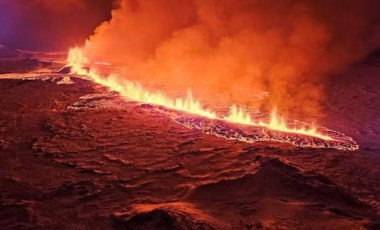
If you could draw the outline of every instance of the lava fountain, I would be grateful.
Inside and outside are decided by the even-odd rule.
[[[266,119],[256,118],[252,116],[241,107],[232,104],[228,115],[222,116],[211,110],[206,108],[188,92],[186,97],[180,98],[171,98],[160,92],[151,92],[143,88],[139,83],[121,78],[115,74],[104,76],[100,74],[93,68],[89,69],[84,67],[90,64],[88,60],[80,48],[74,48],[69,51],[67,63],[71,68],[72,74],[76,74],[86,76],[96,83],[104,86],[118,93],[126,99],[147,104],[160,106],[172,111],[181,111],[187,114],[176,119],[176,121],[190,128],[200,129],[207,133],[230,139],[235,139],[248,142],[261,141],[274,141],[290,143],[302,147],[325,148],[335,148],[341,150],[357,150],[359,147],[353,139],[341,133],[319,126],[313,125],[298,121],[290,120],[280,116],[275,107]],[[240,129],[236,129],[230,125],[234,124]],[[261,115],[262,118],[263,113],[256,113]],[[251,133],[257,133],[253,136]]]

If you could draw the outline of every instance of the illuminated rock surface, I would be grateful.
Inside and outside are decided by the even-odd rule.
[[[155,107],[126,101],[117,94],[111,93],[87,80],[75,77],[70,78],[75,84],[58,84],[68,76],[46,73],[41,74],[29,73],[0,75],[0,225],[6,229],[121,229],[129,227],[144,226],[150,229],[160,226],[188,229],[257,229],[261,226],[271,229],[375,229],[379,227],[380,200],[379,111],[379,66],[369,62],[349,71],[353,79],[349,82],[332,82],[329,87],[330,101],[326,102],[327,114],[323,124],[332,129],[341,131],[357,140],[361,148],[356,151],[343,151],[332,148],[303,148],[287,143],[264,141],[249,143],[244,141],[226,140],[227,135],[251,135],[243,127],[186,116],[178,117],[178,114]],[[308,143],[317,141],[308,138],[284,137],[271,134],[273,138],[289,138],[293,141]],[[249,138],[262,139],[262,129]],[[200,126],[201,130],[189,128],[185,126]],[[214,135],[206,134],[212,130]],[[23,65],[20,61],[17,68]]]

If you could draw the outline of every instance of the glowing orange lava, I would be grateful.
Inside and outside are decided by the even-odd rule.
[[[195,100],[190,91],[185,98],[171,98],[161,93],[148,91],[141,86],[140,84],[121,78],[114,74],[103,76],[92,69],[90,70],[84,68],[89,62],[80,48],[74,48],[69,50],[69,54],[67,60],[68,65],[71,66],[72,73],[88,76],[92,81],[105,86],[119,93],[124,97],[134,101],[163,106],[171,109],[183,111],[189,113],[195,114],[213,119],[218,119],[230,122],[244,125],[259,126],[265,127],[269,129],[278,131],[305,135],[319,138],[325,140],[332,140],[332,137],[319,133],[315,125],[310,128],[302,127],[293,128],[288,125],[285,118],[279,116],[276,108],[273,109],[270,118],[269,122],[261,121],[254,121],[249,113],[245,112],[244,109],[232,104],[229,115],[224,117],[219,116],[214,112],[203,107],[199,101]]]

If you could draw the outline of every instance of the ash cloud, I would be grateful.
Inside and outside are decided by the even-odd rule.
[[[111,18],[112,0],[99,0],[95,1],[89,0],[61,0],[57,1],[51,0],[0,0],[0,43],[4,44],[10,47],[15,48],[31,50],[50,51],[60,50],[65,51],[71,46],[82,43],[93,31],[102,22]]]
[[[312,116],[322,115],[321,102],[324,98],[324,84],[326,77],[343,70],[352,63],[363,58],[380,45],[379,27],[380,21],[380,4],[374,0],[346,0],[338,1],[322,0],[318,1],[310,0],[269,0],[265,1],[254,0],[120,0],[118,9],[112,11],[112,19],[99,26],[87,42],[85,51],[92,60],[100,60],[130,66],[125,76],[136,78],[144,84],[160,84],[180,90],[192,89],[195,95],[211,103],[235,103],[249,107],[265,109],[278,105],[282,113]],[[261,91],[269,92],[269,96],[263,101],[257,101],[257,94]]]

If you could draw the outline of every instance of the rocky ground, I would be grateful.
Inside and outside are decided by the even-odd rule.
[[[105,88],[80,77],[51,73],[61,65],[49,59],[57,56],[20,55],[18,51],[7,50],[0,60],[0,198],[0,225],[2,229],[273,229],[380,229],[380,110],[379,83],[380,65],[376,57],[355,65],[345,73],[334,78],[328,85],[329,98],[326,102],[327,113],[322,124],[351,136],[361,145],[358,151],[342,151],[331,149],[300,148],[286,143],[266,142],[247,143],[236,140],[229,140],[204,133],[200,130],[187,128],[153,107],[123,100],[119,95],[107,92]],[[33,59],[36,65],[29,65]]]

